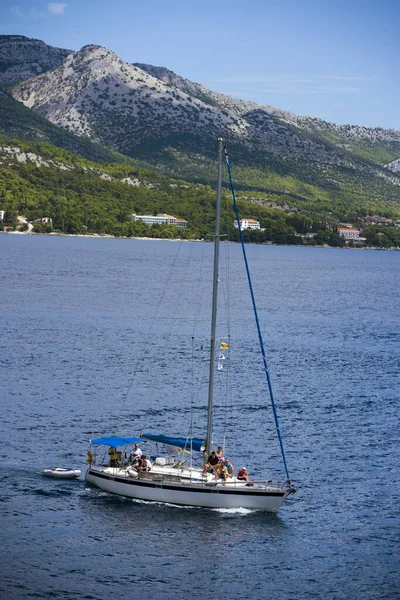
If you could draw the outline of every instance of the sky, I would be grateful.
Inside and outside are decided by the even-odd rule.
[[[400,129],[400,2],[396,0],[98,0],[67,0],[63,2],[48,2],[40,0],[3,0],[0,7],[0,35],[18,34],[42,40],[49,45],[76,50],[88,44],[97,44],[112,50],[127,62],[139,62],[165,67],[212,90],[306,116],[317,117],[334,123]]]

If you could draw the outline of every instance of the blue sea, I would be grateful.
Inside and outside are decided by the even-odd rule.
[[[260,246],[249,246],[247,251],[290,475],[299,490],[274,514],[243,510],[209,510],[139,502],[110,495],[88,485],[83,478],[66,482],[43,477],[42,469],[56,465],[84,469],[89,439],[107,434],[136,435],[144,430],[186,436],[191,423],[195,434],[204,435],[206,420],[207,354],[212,244],[200,243],[2,234],[0,238],[0,254],[1,518],[0,597],[5,600],[50,599],[229,599],[391,600],[400,598],[399,389],[399,306],[400,252]],[[263,473],[274,478],[284,475],[263,369],[258,359],[257,340],[239,245],[223,244],[230,263],[221,262],[221,284],[230,270],[235,284],[230,293],[230,312],[222,310],[226,299],[221,292],[222,338],[232,329],[228,359],[232,365],[232,400],[224,398],[225,380],[216,378],[214,442],[224,441],[236,468],[245,464],[254,478]]]

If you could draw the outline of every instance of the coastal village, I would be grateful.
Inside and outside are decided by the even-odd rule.
[[[380,225],[400,227],[400,220],[394,220],[376,215],[372,216],[367,215],[365,218],[361,217],[357,218],[360,225],[357,229],[352,223],[339,223],[337,229],[337,233],[344,238],[346,242],[353,241],[353,242],[361,245],[365,243],[366,238],[362,237],[363,226],[370,225]],[[240,222],[240,226],[242,230],[250,229],[255,230],[262,230],[259,221],[252,219],[242,219]],[[314,233],[309,233],[305,234],[298,234],[299,237],[312,238],[317,234]],[[238,223],[235,219],[234,226],[238,229]]]
[[[363,235],[363,229],[367,226],[376,225],[400,228],[400,220],[395,220],[377,215],[363,217],[359,216],[357,219],[357,224],[342,222],[338,224],[336,228],[330,228],[344,238],[346,246],[356,246],[361,247],[365,245],[366,239]],[[15,226],[3,224],[5,219],[5,211],[0,209],[0,231],[7,233],[11,232],[30,233],[43,233],[42,225],[47,225],[46,233],[53,233],[52,228],[52,218],[45,216],[39,217],[30,222],[23,217],[18,217],[18,222]],[[143,215],[131,214],[129,217],[132,222],[142,221],[150,226],[157,224],[160,225],[169,225],[180,229],[184,229],[188,228],[189,224],[185,219],[162,213],[155,215]],[[257,230],[264,231],[259,221],[252,218],[244,218],[240,220],[240,227],[242,231],[249,230]],[[306,239],[312,239],[317,235],[311,232],[303,234],[297,234],[297,236]],[[233,225],[238,230],[238,223],[235,219]],[[383,232],[378,232],[377,236],[383,236]]]

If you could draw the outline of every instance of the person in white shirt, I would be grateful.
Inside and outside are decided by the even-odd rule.
[[[132,464],[136,464],[141,457],[142,455],[142,450],[139,448],[138,443],[135,443],[135,446],[130,455],[130,461]]]
[[[142,458],[140,467],[140,471],[144,471],[147,472],[151,470],[152,466],[151,460],[147,459],[146,455],[143,455]]]

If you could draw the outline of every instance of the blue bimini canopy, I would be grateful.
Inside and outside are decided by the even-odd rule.
[[[204,451],[204,441],[198,438],[173,437],[169,436],[153,434],[149,433],[142,433],[141,436],[142,439],[160,443],[181,448],[188,450],[192,449],[198,452]]]
[[[126,437],[110,436],[108,437],[97,438],[90,441],[91,445],[104,445],[116,448],[116,447],[125,445],[133,443],[139,443],[143,441],[139,438],[135,437],[130,438]]]

